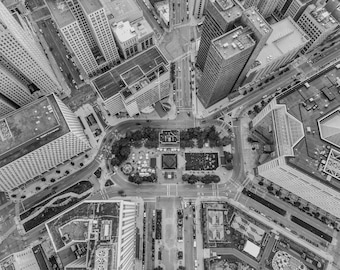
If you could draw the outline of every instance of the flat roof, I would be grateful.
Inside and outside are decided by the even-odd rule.
[[[109,71],[91,81],[100,95],[104,101],[115,95],[121,91],[127,88],[128,85],[132,85],[136,82],[146,78],[149,73],[157,69],[162,65],[167,66],[168,62],[159,49],[155,45],[147,50],[137,55],[123,63],[115,67]]]
[[[146,19],[143,19],[139,21],[132,24],[136,32],[137,36],[139,40],[148,35],[150,35],[154,33],[153,29],[149,23],[148,23]]]
[[[288,17],[272,25],[271,26],[273,30],[266,43],[256,59],[258,61],[259,65],[256,66],[257,69],[261,69],[264,66],[285,54],[295,49],[305,45],[308,42],[309,38],[304,32],[294,21],[291,17]]]
[[[121,42],[125,42],[137,36],[134,28],[131,25],[129,21],[124,21],[126,22],[120,21],[113,27],[113,31],[115,34],[117,39]]]
[[[262,36],[266,36],[267,35],[272,31],[271,28],[271,27],[263,17],[257,10],[257,9],[253,7],[248,9],[244,10],[242,16],[250,20],[252,29],[256,29]]]
[[[128,21],[132,22],[136,20],[141,19],[143,16],[143,12],[134,0],[101,0],[102,5],[103,4],[106,14],[107,15],[110,22]],[[83,1],[87,1],[89,0],[85,0]]]
[[[242,14],[243,10],[241,7],[232,0],[216,0],[214,1],[209,1],[215,8],[224,19],[224,20],[228,22],[235,21],[236,18],[240,18]]]
[[[320,170],[319,171],[320,161],[327,158],[328,146],[340,152],[340,148],[333,145],[322,139],[319,127],[319,119],[328,119],[323,117],[338,109],[340,102],[340,96],[337,92],[337,88],[329,87],[336,98],[330,102],[321,91],[322,88],[330,83],[329,77],[340,77],[340,71],[334,68],[324,74],[317,77],[308,83],[312,86],[307,89],[306,87],[302,86],[296,91],[278,97],[276,102],[286,105],[287,111],[297,119],[302,122],[305,131],[307,130],[304,137],[299,143],[294,146],[294,157],[287,158],[287,163],[300,170],[330,187],[335,189],[340,193],[340,183],[338,180],[334,179],[327,181],[327,174]],[[311,99],[313,106],[317,105],[316,109],[311,109],[307,110]],[[308,105],[305,108],[302,104],[304,103]]]
[[[60,28],[61,28],[68,25],[72,23],[76,20],[69,9],[68,5],[65,2],[57,0],[45,0],[46,3],[52,15],[52,16]]]
[[[238,54],[242,51],[250,47],[255,46],[255,41],[249,36],[248,32],[244,32],[244,28],[241,26],[238,27],[217,38],[212,41],[215,47],[224,58],[229,58],[234,55]]]
[[[84,9],[87,14],[90,14],[102,8],[103,8],[103,6],[99,0],[77,0],[79,1],[81,5]]]
[[[325,30],[327,30],[335,27],[340,24],[339,23],[331,14],[332,13],[328,12],[325,8],[319,8],[314,5],[314,4],[310,4],[312,5],[309,5],[305,11],[305,12],[310,14],[313,19],[314,17],[314,23],[318,24],[319,26]]]
[[[18,158],[29,153],[67,133],[69,130],[68,126],[53,95],[49,95],[38,100],[9,114],[5,117],[0,119],[1,130],[0,135],[0,167],[4,166]]]

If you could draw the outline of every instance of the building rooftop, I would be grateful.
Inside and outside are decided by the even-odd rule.
[[[221,15],[226,22],[232,22],[241,17],[243,10],[243,8],[241,7],[232,0],[209,0],[209,6],[212,5],[216,11],[217,12]],[[209,10],[211,10],[210,7]],[[214,10],[213,13],[215,13]]]
[[[138,39],[139,40],[145,37],[146,36],[151,35],[154,33],[153,29],[149,23],[148,23],[146,19],[143,19],[139,21],[132,24],[132,28],[133,26],[135,30],[137,35]]]
[[[119,22],[112,27],[114,34],[115,32],[115,37],[121,42],[123,43],[135,37],[136,37],[136,32],[134,27],[132,27],[129,21],[124,21],[126,22],[121,21]]]
[[[3,118],[0,118],[0,124],[1,128],[0,135],[0,167],[4,166],[16,159],[31,152],[63,135],[69,131],[67,124],[56,102],[54,95],[50,95],[40,99],[18,110],[17,110]]]
[[[84,9],[87,14],[90,14],[102,8],[103,8],[103,6],[100,1],[101,0],[77,0],[79,1],[81,5]]]
[[[73,17],[73,16],[68,6],[64,1],[60,0],[45,0],[46,3],[54,19],[59,27],[60,28],[61,28],[68,25],[72,23],[77,20]]]
[[[260,69],[267,65],[267,64],[297,48],[301,48],[303,46],[308,42],[309,38],[304,32],[294,21],[290,16],[272,25],[271,26],[273,30],[266,43],[256,59],[258,64],[255,69]]]
[[[320,27],[325,29],[326,30],[331,29],[335,27],[339,24],[337,20],[324,8],[322,7],[318,7],[313,4],[308,6],[305,12],[309,12],[311,16],[315,19],[316,22],[318,22]]]
[[[248,25],[252,30],[255,34],[257,36],[264,36],[268,35],[272,31],[271,27],[258,11],[253,7],[243,11],[242,18],[249,22]]]
[[[107,15],[110,22],[111,23],[123,21],[130,21],[131,23],[137,20],[142,19],[143,15],[143,13],[139,6],[138,6],[134,0],[101,0],[102,5],[103,4],[106,14]]]
[[[137,55],[116,67],[96,78],[92,82],[100,95],[104,101],[115,95],[121,91],[128,90],[127,88],[138,81],[145,81],[146,85],[150,80],[150,75],[152,74],[161,67],[168,66],[168,62],[156,46],[154,46],[149,49]]]
[[[224,58],[228,58],[239,53],[245,49],[246,49],[255,45],[255,41],[249,36],[249,34],[244,32],[244,27],[240,26],[236,28],[217,38],[213,40],[212,41],[212,42],[217,50]]]
[[[155,6],[164,22],[167,24],[169,23],[170,15],[170,10],[169,3],[166,1],[163,1],[155,3]]]

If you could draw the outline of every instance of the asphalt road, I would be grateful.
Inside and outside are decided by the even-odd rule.
[[[192,96],[190,86],[190,65],[189,61],[190,59],[190,55],[187,55],[183,58],[182,58],[176,62],[177,72],[178,75],[176,81],[177,79],[178,85],[176,91],[176,102],[177,110],[182,111],[191,111],[192,109]]]
[[[189,4],[188,0],[171,0],[169,6],[170,4],[170,19],[172,22],[172,26],[176,26],[181,24],[184,23],[184,24],[188,22],[189,17]]]
[[[42,31],[45,39],[49,47],[52,48],[52,53],[59,67],[63,68],[63,74],[67,84],[73,90],[75,89],[74,84],[69,79],[67,75],[68,73],[74,79],[77,84],[81,84],[82,82],[79,77],[79,73],[76,67],[72,64],[71,60],[66,57],[68,53],[65,46],[63,45],[63,41],[59,37],[56,29],[53,25],[51,19],[43,21],[38,21],[37,23],[39,27]]]
[[[195,256],[193,244],[194,240],[193,238],[194,222],[192,207],[188,205],[188,207],[183,209],[184,216],[183,220],[184,228],[184,257],[185,265],[186,269],[194,269],[194,266]]]

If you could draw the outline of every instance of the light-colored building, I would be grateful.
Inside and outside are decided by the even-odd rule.
[[[205,17],[202,28],[202,32],[201,36],[200,43],[197,55],[197,60],[196,62],[199,68],[203,71],[211,43],[212,40],[226,33],[234,28],[235,23],[240,21],[243,9],[236,3],[232,0],[207,0],[205,12]]]
[[[273,31],[252,66],[247,75],[247,78],[245,84],[258,81],[267,76],[271,76],[271,73],[293,60],[300,51],[308,42],[309,38],[305,32],[296,24],[291,17],[288,17],[276,23],[271,25]]]
[[[309,88],[303,86],[298,89],[287,94],[276,97],[253,119],[250,125],[251,137],[257,141],[260,149],[265,149],[265,146],[270,146],[263,152],[258,160],[259,164],[257,171],[258,175],[272,182],[277,186],[282,187],[285,194],[289,192],[300,198],[302,204],[310,203],[310,209],[316,209],[324,215],[326,213],[340,221],[340,195],[338,184],[340,177],[340,164],[339,160],[340,148],[340,128],[339,99],[335,96],[337,93],[336,82],[330,82],[328,78],[332,78],[329,73],[313,79],[318,81],[309,81]],[[320,112],[317,107],[322,108],[324,116],[320,118]],[[316,89],[322,84],[322,89]],[[319,91],[316,96],[314,91]]]
[[[259,0],[258,6],[257,6],[261,15],[265,18],[266,18],[272,15],[273,12],[277,6],[280,0],[261,0],[260,2]]]
[[[154,45],[154,32],[152,28],[146,20],[142,19],[134,22],[132,24],[128,21],[123,22],[123,21],[111,25],[115,38],[117,44],[124,59],[126,59]]]
[[[9,270],[7,269],[16,270],[37,270],[41,269],[31,248],[27,248],[27,249],[12,254],[0,261],[0,269],[3,270]]]
[[[167,1],[162,1],[160,2],[156,2],[155,4],[155,8],[160,16],[165,25],[169,25],[170,17],[170,13],[169,2]]]
[[[46,2],[52,15],[65,39],[70,48],[77,58],[84,71],[90,76],[94,75],[96,72],[105,68],[113,66],[120,62],[119,56],[114,39],[113,34],[110,28],[109,22],[102,4],[97,0],[90,1],[84,0],[77,0],[61,1],[47,0]]]
[[[195,0],[194,4],[193,13],[194,17],[197,19],[198,19],[202,18],[203,14],[205,8],[207,3],[210,0]]]
[[[325,9],[330,12],[333,17],[338,21],[340,22],[340,0],[330,0],[326,2]]]
[[[138,206],[137,202],[120,200],[87,200],[70,208],[65,212],[57,216],[50,221],[46,223],[46,227],[56,252],[69,247],[77,256],[75,260],[65,265],[65,270],[80,268],[95,270],[109,270],[113,269],[130,270],[135,270],[136,246],[139,242],[136,241],[137,235],[136,225]],[[86,247],[87,252],[81,252],[81,245]],[[86,209],[89,209],[93,215],[89,217]],[[67,231],[72,228],[77,228],[77,231]]]
[[[121,21],[130,21],[128,22],[133,23],[135,22],[143,19],[143,12],[138,5],[135,0],[100,0],[103,5],[104,9],[109,20],[110,24],[115,23],[117,23]]]
[[[36,99],[41,96],[52,93],[60,94],[63,91],[53,72],[51,67],[42,49],[31,36],[18,22],[0,1],[0,94],[10,101],[18,106],[22,106]]]
[[[316,1],[312,0],[286,0],[284,1],[279,1],[279,2],[276,9],[274,11],[274,16],[280,20],[289,16],[296,22],[307,7],[309,5]]]
[[[197,95],[205,108],[209,107],[219,101],[228,96],[239,77],[239,76],[250,57],[253,50],[256,45],[256,43],[245,30],[241,26],[213,40],[206,60],[205,67]]]
[[[104,106],[108,112],[113,115],[122,112],[126,112],[131,116],[138,114],[143,110],[170,95],[170,82],[168,62],[157,47],[153,46],[147,50],[133,57],[125,62],[102,75],[92,81],[94,87],[103,101]]]
[[[260,1],[261,0],[245,0],[242,5],[244,5],[242,6],[246,9],[252,7],[257,7]]]
[[[0,119],[0,190],[5,191],[10,191],[22,186],[29,181],[33,181],[38,178],[44,173],[71,159],[76,156],[83,153],[91,148],[91,147],[84,133],[83,127],[76,115],[54,95],[50,95],[39,99],[24,107],[11,113]]]
[[[333,18],[327,10],[321,6],[317,6],[313,4],[307,7],[298,20],[297,23],[306,34],[310,37],[310,41],[307,44],[301,51],[303,54],[309,51],[315,47],[320,44],[331,34],[339,27],[339,22]]]

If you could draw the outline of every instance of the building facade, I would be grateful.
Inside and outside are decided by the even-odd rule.
[[[266,18],[272,15],[280,0],[261,0],[260,2],[259,0],[258,6],[257,6],[260,13],[264,18]]]
[[[261,0],[245,0],[243,3],[243,7],[246,9],[252,7],[257,7],[260,1]]]
[[[195,0],[194,4],[193,13],[194,17],[197,19],[198,19],[202,18],[204,11],[205,8],[207,3],[210,0]]]
[[[274,11],[274,16],[279,20],[280,20],[289,16],[295,21],[297,21],[300,17],[307,7],[309,5],[316,2],[316,0],[283,0],[285,1],[280,0],[278,4],[276,9]]]
[[[109,22],[104,9],[99,0],[92,1],[80,0],[69,0],[56,2],[52,0],[47,0],[46,2],[52,15],[65,39],[70,48],[77,58],[80,64],[84,70],[89,76],[93,76],[96,72],[108,67],[111,67],[120,62],[119,56]]]
[[[3,98],[12,103],[17,107],[23,106],[42,96],[52,93],[61,94],[63,91],[53,72],[51,67],[43,51],[29,33],[26,32],[2,3],[0,3],[0,94]]]
[[[84,133],[82,125],[80,121],[68,107],[54,95],[49,95],[7,115],[5,118],[0,119],[0,124],[2,128],[0,134],[0,189],[3,191],[9,191],[14,190],[30,181],[33,181],[46,172],[82,153],[90,149],[91,147]]]
[[[239,78],[239,76],[250,57],[256,45],[256,43],[245,30],[245,29],[241,26],[213,40],[209,50],[206,62],[206,68],[203,73],[200,85],[197,94],[199,99],[205,108],[209,107],[219,101],[228,96]]]
[[[242,12],[242,8],[238,4],[231,0],[207,0],[207,3],[205,11],[205,17],[202,28],[202,33],[196,62],[199,68],[203,71],[211,43],[212,40],[220,36],[234,28],[235,23],[240,21],[241,16]]]
[[[297,22],[297,23],[310,38],[310,40],[307,44],[300,52],[304,54],[311,50],[315,47],[322,43],[327,37],[337,30],[339,26],[339,22],[334,19],[322,6],[317,6],[313,4],[308,6],[304,12],[301,15]]]
[[[123,21],[113,24],[112,28],[117,45],[121,54],[124,59],[127,59],[140,52],[145,50],[154,45],[154,32],[152,28],[145,19],[143,19],[133,23],[132,24],[128,21],[123,22]]]

